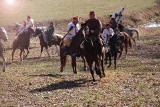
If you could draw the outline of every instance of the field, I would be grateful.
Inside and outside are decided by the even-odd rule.
[[[82,1],[76,0],[16,0],[19,1],[14,4],[16,5],[7,5],[5,2],[3,3],[5,0],[1,0],[0,3],[0,8],[1,6],[0,13],[0,25],[12,24],[16,22],[18,22],[22,23],[22,21],[26,19],[26,17],[28,14],[32,16],[37,22],[44,21],[53,20],[70,19],[73,15],[77,15],[87,19],[89,11],[94,10],[97,12],[97,16],[100,17],[109,15],[126,6],[125,14],[138,10],[144,9],[144,8],[153,6],[156,0],[129,0],[131,1],[125,0],[118,1],[116,0],[80,0]]]
[[[140,49],[129,49],[128,56],[126,60],[123,55],[122,58],[118,60],[117,68],[116,71],[113,67],[109,68],[105,67],[106,77],[100,80],[96,75],[97,84],[91,84],[91,76],[89,71],[83,71],[83,64],[81,58],[77,59],[78,71],[77,75],[73,74],[72,69],[70,63],[70,58],[68,58],[68,62],[64,72],[61,74],[59,69],[60,65],[59,57],[58,55],[54,55],[50,58],[47,57],[47,53],[44,51],[41,59],[39,59],[40,49],[39,42],[38,38],[31,38],[31,46],[30,53],[27,59],[20,63],[19,56],[19,50],[15,54],[15,61],[11,63],[11,52],[10,48],[15,37],[13,36],[16,32],[9,32],[9,38],[8,42],[5,42],[7,63],[7,72],[1,72],[2,65],[2,61],[0,58],[0,107],[69,107],[160,107],[160,46],[160,28],[144,28],[140,26],[137,28],[140,32],[140,41],[137,42],[140,45]],[[25,8],[26,14],[20,9],[16,14],[2,13],[3,15],[0,16],[0,24],[4,25],[23,20],[28,13],[32,13],[32,16],[39,22],[47,20],[58,19],[69,19],[73,14],[77,14],[84,17],[87,17],[88,12],[94,8],[88,4],[92,3],[99,16],[107,15],[117,10],[125,5],[127,6],[126,13],[128,13],[134,10],[140,10],[153,5],[155,0],[133,0],[128,2],[128,0],[122,0],[121,2],[114,0],[99,0],[103,2],[94,3],[95,0],[82,1],[80,2],[73,1],[75,7],[84,7],[82,8],[75,8],[75,12],[73,12],[73,6],[71,0],[50,0],[50,4],[45,0],[27,0],[23,9]],[[59,5],[65,2],[64,7]],[[43,4],[43,8],[39,6]],[[69,6],[72,8],[65,8]],[[16,18],[18,14],[20,17]],[[40,9],[41,13],[38,13]],[[50,49],[50,52],[54,49]]]

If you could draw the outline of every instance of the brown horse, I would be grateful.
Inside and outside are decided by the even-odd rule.
[[[3,66],[2,71],[5,72],[6,70],[6,60],[4,54],[4,46],[1,41],[1,39],[5,41],[9,40],[8,39],[7,33],[5,29],[1,27],[0,28],[0,57],[2,57],[3,61]]]
[[[41,49],[40,58],[43,51],[43,48],[45,48],[48,55],[50,57],[49,51],[48,50],[49,44],[47,44],[44,40],[43,35],[44,31],[43,33],[42,29],[38,28],[37,27],[34,34],[35,36],[39,35],[39,37]],[[60,46],[63,36],[59,34],[55,34],[54,37],[55,38],[51,41],[51,45],[55,45],[57,49],[56,52],[58,49],[57,45],[58,46]]]
[[[128,48],[128,44],[132,50],[133,46],[131,41],[131,38],[128,34],[124,32],[121,32],[117,35],[119,35],[121,41],[120,46],[120,54],[118,58],[120,58],[122,54],[124,46],[125,48],[125,57],[127,57]]]
[[[29,27],[28,31],[21,34],[17,36],[17,38],[13,41],[13,45],[12,58],[12,62],[14,59],[14,54],[17,48],[18,49],[19,47],[20,51],[20,59],[21,61],[28,56],[29,52],[30,38],[31,34],[35,33],[34,32],[34,30],[30,28]],[[24,51],[27,50],[27,53],[25,57],[24,54],[22,58],[22,53],[26,52]]]
[[[69,48],[68,50],[67,48],[67,52],[69,56],[70,54],[72,61],[71,60],[72,64],[71,63],[73,70],[73,71],[76,75],[77,74],[76,63],[76,54],[80,52],[80,54],[84,62],[84,70],[86,70],[86,64],[85,59],[83,53],[84,52],[80,49],[80,45],[82,42],[83,40],[84,42],[85,36],[83,32],[83,31],[85,27],[81,26],[81,28],[78,32],[72,39],[71,44]],[[64,45],[62,41],[60,48],[60,56],[61,66],[61,70],[59,71],[63,72],[63,70],[66,65],[66,63],[67,55],[64,55],[64,54],[66,50]]]

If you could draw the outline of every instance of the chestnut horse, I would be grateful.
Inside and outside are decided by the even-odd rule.
[[[13,42],[12,58],[12,62],[14,59],[14,54],[16,50],[16,49],[20,49],[20,59],[21,61],[28,56],[29,52],[30,38],[31,34],[35,33],[34,32],[34,30],[30,28],[29,28],[27,32],[23,32],[23,33],[17,36],[17,37]],[[27,50],[27,53],[25,57],[24,54],[22,58],[22,53],[26,52],[24,51]]]
[[[118,34],[121,41],[120,46],[119,44],[120,48],[120,54],[118,58],[120,58],[122,54],[123,50],[124,46],[125,48],[125,59],[127,57],[128,49],[128,44],[132,50],[133,46],[131,41],[131,38],[128,34],[124,32],[121,32]]]
[[[4,54],[4,49],[5,51],[4,46],[3,43],[2,45],[1,38],[3,41],[7,41],[8,39],[7,33],[5,29],[2,27],[0,27],[0,57],[2,57],[3,61],[3,66],[2,71],[5,72],[6,70],[6,60]]]

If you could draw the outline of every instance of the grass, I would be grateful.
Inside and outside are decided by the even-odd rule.
[[[77,15],[82,17],[87,18],[88,16],[89,11],[94,10],[96,11],[97,15],[97,16],[101,17],[105,15],[109,15],[115,12],[120,9],[126,5],[127,6],[125,12],[125,13],[129,13],[133,11],[138,10],[144,9],[144,8],[153,6],[156,0],[129,0],[131,1],[125,0],[118,1],[116,0],[75,0],[42,0],[22,0],[18,2],[15,6],[11,6],[4,4],[3,3],[4,0],[2,0],[0,3],[1,8],[0,13],[1,11],[0,20],[0,25],[5,25],[12,24],[16,22],[21,22],[26,19],[26,17],[29,13],[37,22],[44,21],[53,20],[70,19],[73,15]]]
[[[24,62],[20,62],[18,58],[18,53],[16,53],[15,60],[13,63],[10,63],[11,59],[10,50],[6,52],[7,62],[8,62],[7,69],[6,73],[0,72],[0,105],[3,106],[45,106],[66,107],[70,107],[81,106],[86,107],[90,105],[94,107],[101,106],[99,107],[110,106],[126,106],[130,107],[153,106],[158,107],[160,103],[160,64],[159,48],[158,48],[160,44],[159,37],[160,32],[159,28],[155,29],[149,29],[139,28],[141,35],[141,41],[138,43],[141,45],[141,49],[136,51],[132,50],[129,51],[128,59],[122,59],[118,60],[118,65],[117,70],[114,70],[113,67],[109,69],[105,65],[106,71],[106,77],[99,82],[98,76],[95,76],[99,83],[95,84],[91,84],[91,76],[88,70],[87,72],[82,71],[83,64],[79,58],[78,61],[78,74],[74,75],[72,71],[71,65],[68,63],[65,69],[65,72],[61,73],[59,71],[60,62],[59,61],[59,57],[54,55],[52,58],[47,58],[45,52],[42,59],[38,59],[40,48],[34,48],[30,50],[32,54],[29,54],[29,56]],[[31,44],[32,47],[39,47],[39,44]],[[10,35],[10,42],[15,38]],[[8,47],[12,44],[6,43],[6,47]],[[32,38],[32,42],[37,40],[34,38]]]
[[[64,72],[60,74],[59,70],[60,64],[58,56],[52,54],[52,58],[47,58],[46,52],[43,53],[43,58],[41,59],[38,58],[40,52],[39,43],[37,38],[31,38],[31,46],[32,48],[28,57],[25,61],[21,62],[19,60],[19,54],[18,50],[15,54],[15,61],[11,64],[11,50],[6,50],[7,66],[7,72],[0,72],[0,106],[4,107],[15,106],[36,106],[41,107],[45,106],[50,107],[50,106],[61,107],[86,107],[90,106],[95,107],[99,106],[100,107],[110,106],[119,107],[123,106],[134,107],[150,106],[159,107],[160,105],[160,53],[159,47],[160,39],[160,32],[159,28],[147,29],[142,28],[138,28],[141,34],[141,39],[138,43],[141,45],[140,50],[129,50],[128,58],[126,59],[122,58],[118,60],[117,69],[110,68],[110,69],[105,66],[106,70],[106,77],[99,81],[98,75],[96,76],[97,84],[91,84],[91,76],[89,71],[85,72],[82,70],[83,64],[80,58],[77,62],[78,70],[78,74],[74,76],[69,60]],[[124,0],[120,1],[110,0],[100,0],[100,2],[93,2],[97,0],[90,0],[78,2],[74,1],[75,12],[73,13],[73,6],[71,0],[42,0],[28,0],[16,11],[13,9],[10,10],[8,9],[4,11],[7,13],[1,12],[3,8],[0,11],[2,15],[0,17],[0,24],[2,25],[11,24],[17,21],[20,22],[25,19],[26,15],[30,13],[36,21],[42,21],[56,19],[57,20],[65,19],[69,19],[73,14],[77,15],[84,17],[87,17],[89,11],[95,9],[98,15],[99,16],[108,15],[118,10],[125,5],[127,6],[126,13],[132,12],[134,10],[139,10],[153,5],[156,0],[136,0],[132,1]],[[5,48],[11,48],[12,43],[15,37],[13,32],[9,32],[9,40],[5,44]],[[2,63],[0,63],[0,70],[2,67]],[[2,61],[0,58],[0,62]]]

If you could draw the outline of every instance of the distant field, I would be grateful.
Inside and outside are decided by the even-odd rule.
[[[102,16],[111,14],[116,11],[125,6],[126,5],[127,7],[125,11],[125,13],[128,13],[133,11],[134,10],[138,10],[143,9],[150,6],[154,5],[154,4],[156,0],[18,0],[16,1],[20,1],[15,4],[15,6],[9,6],[2,2],[5,0],[1,0],[0,3],[0,25],[3,25],[12,24],[15,22],[21,22],[27,18],[25,17],[29,14],[37,21],[41,21],[57,19],[68,19],[72,17],[73,15],[77,15],[85,18],[88,16],[88,12],[92,10],[94,10],[96,11],[98,16]]]

